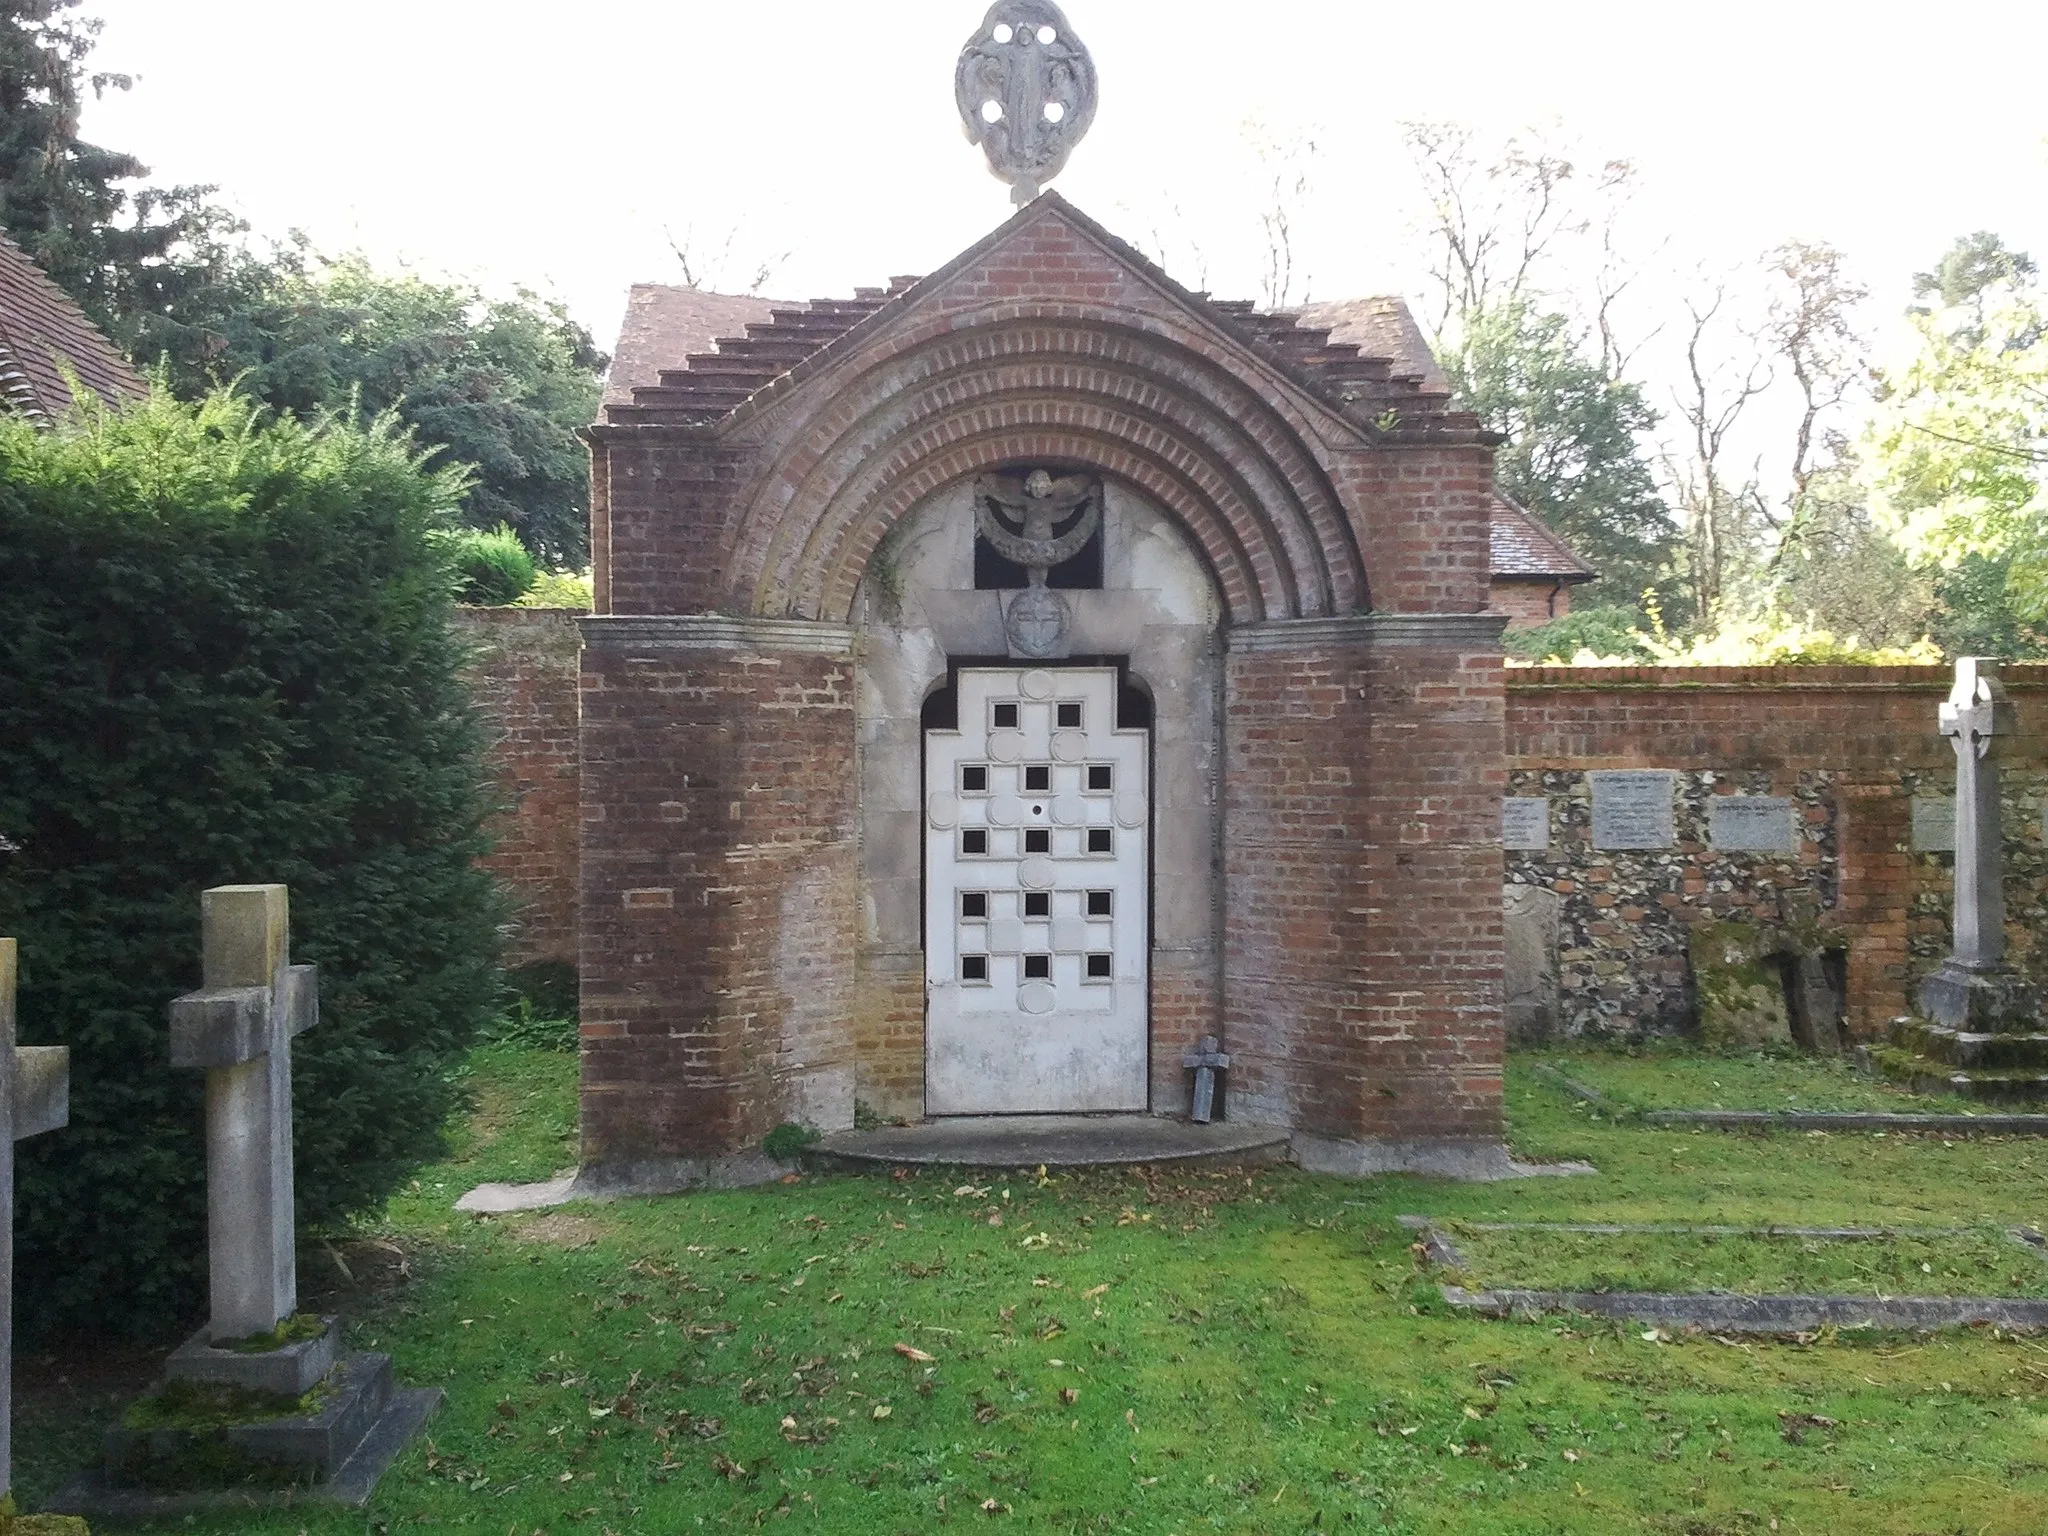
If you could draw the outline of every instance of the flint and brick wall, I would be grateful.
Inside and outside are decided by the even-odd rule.
[[[1697,1008],[1687,961],[1687,934],[1702,921],[1737,918],[1769,928],[1818,927],[1847,950],[1846,1025],[1852,1038],[1874,1039],[1891,1019],[1911,1011],[1916,985],[1947,953],[1953,856],[1913,850],[1914,798],[1954,795],[1954,751],[1936,730],[1937,708],[1953,683],[1949,668],[1931,667],[1631,668],[1510,668],[1507,684],[1508,794],[1551,799],[1551,849],[1506,854],[1507,881],[1556,892],[1559,916],[1557,1025],[1566,1032],[1688,1029]],[[2048,982],[2048,850],[2043,843],[2043,793],[2048,790],[2048,666],[2012,666],[2003,672],[2022,727],[2003,764],[2009,945],[2015,964]],[[1669,769],[1678,772],[1677,846],[1663,850],[1625,851],[1592,849],[1588,772],[1605,769]],[[1708,801],[1717,794],[1764,794],[1792,799],[1798,838],[1790,855],[1712,850],[1706,832]]]

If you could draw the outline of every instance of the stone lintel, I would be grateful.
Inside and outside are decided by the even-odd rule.
[[[12,1138],[19,1141],[68,1126],[69,1052],[67,1047],[16,1047]]]
[[[1233,652],[1285,651],[1330,648],[1415,648],[1432,647],[1497,650],[1507,621],[1503,614],[1483,613],[1475,614],[1375,614],[1274,621],[1233,627],[1225,631],[1226,646]]]
[[[269,1024],[271,989],[265,985],[202,990],[176,998],[170,1005],[172,1067],[210,1070],[244,1064],[270,1051]]]
[[[585,644],[591,650],[618,653],[669,650],[699,650],[769,654],[852,656],[854,633],[848,626],[808,621],[708,614],[704,615],[630,615],[586,616],[579,621]]]

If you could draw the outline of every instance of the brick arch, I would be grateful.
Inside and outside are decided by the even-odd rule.
[[[1367,574],[1352,524],[1332,484],[1326,422],[1312,421],[1284,384],[1243,374],[1158,319],[1009,311],[949,330],[940,324],[853,360],[828,388],[795,388],[744,425],[767,452],[768,466],[747,489],[725,554],[732,600],[751,613],[843,620],[868,560],[894,523],[927,494],[1000,463],[1037,458],[1091,468],[1132,482],[1178,519],[1208,564],[1232,622],[1350,612],[1367,607]]]

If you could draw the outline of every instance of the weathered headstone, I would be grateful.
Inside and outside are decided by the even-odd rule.
[[[1674,802],[1677,774],[1667,770],[1608,770],[1589,773],[1592,795],[1592,844],[1595,849],[1650,850],[1670,848],[1676,843]]]
[[[1205,1124],[1212,1123],[1217,1072],[1228,1069],[1231,1064],[1231,1055],[1222,1051],[1217,1036],[1203,1037],[1199,1049],[1191,1049],[1184,1054],[1184,1067],[1194,1070],[1195,1074],[1191,1112],[1191,1117],[1195,1123]]]
[[[2005,938],[1999,762],[2018,726],[1997,674],[1995,661],[1963,657],[1956,662],[1956,683],[1939,712],[1939,727],[1957,755],[1952,953],[1920,989],[1920,1005],[1925,1016],[1949,1028],[1988,1032],[2035,1016],[2032,994],[2004,962]]]
[[[64,1127],[68,1122],[68,1051],[61,1047],[17,1047],[16,1040],[17,941],[0,937],[0,1505],[9,1497],[11,1488],[11,1425],[14,1142]]]
[[[1545,797],[1510,797],[1503,800],[1502,832],[1504,848],[1516,851],[1544,851],[1550,847],[1549,800]]]
[[[1716,796],[1708,801],[1709,839],[1712,848],[1722,851],[1775,853],[1790,853],[1797,849],[1793,804],[1788,798],[1764,796]]]
[[[1911,810],[1911,844],[1913,851],[1953,853],[1956,849],[1956,805],[1954,800],[1946,797],[1920,796],[1913,800]]]
[[[204,990],[178,997],[171,1005],[171,1064],[206,1070],[211,1343],[223,1344],[270,1332],[294,1313],[297,1305],[290,1040],[318,1023],[316,968],[290,965],[288,893],[284,885],[221,886],[202,894]]]

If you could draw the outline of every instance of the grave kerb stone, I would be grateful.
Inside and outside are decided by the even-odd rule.
[[[217,887],[203,893],[204,990],[178,998],[171,1006],[173,1066],[206,1069],[210,1295],[211,1314],[204,1338],[215,1345],[271,1332],[297,1305],[293,1177],[290,1040],[318,1023],[316,968],[290,964],[288,891],[283,885]]]

